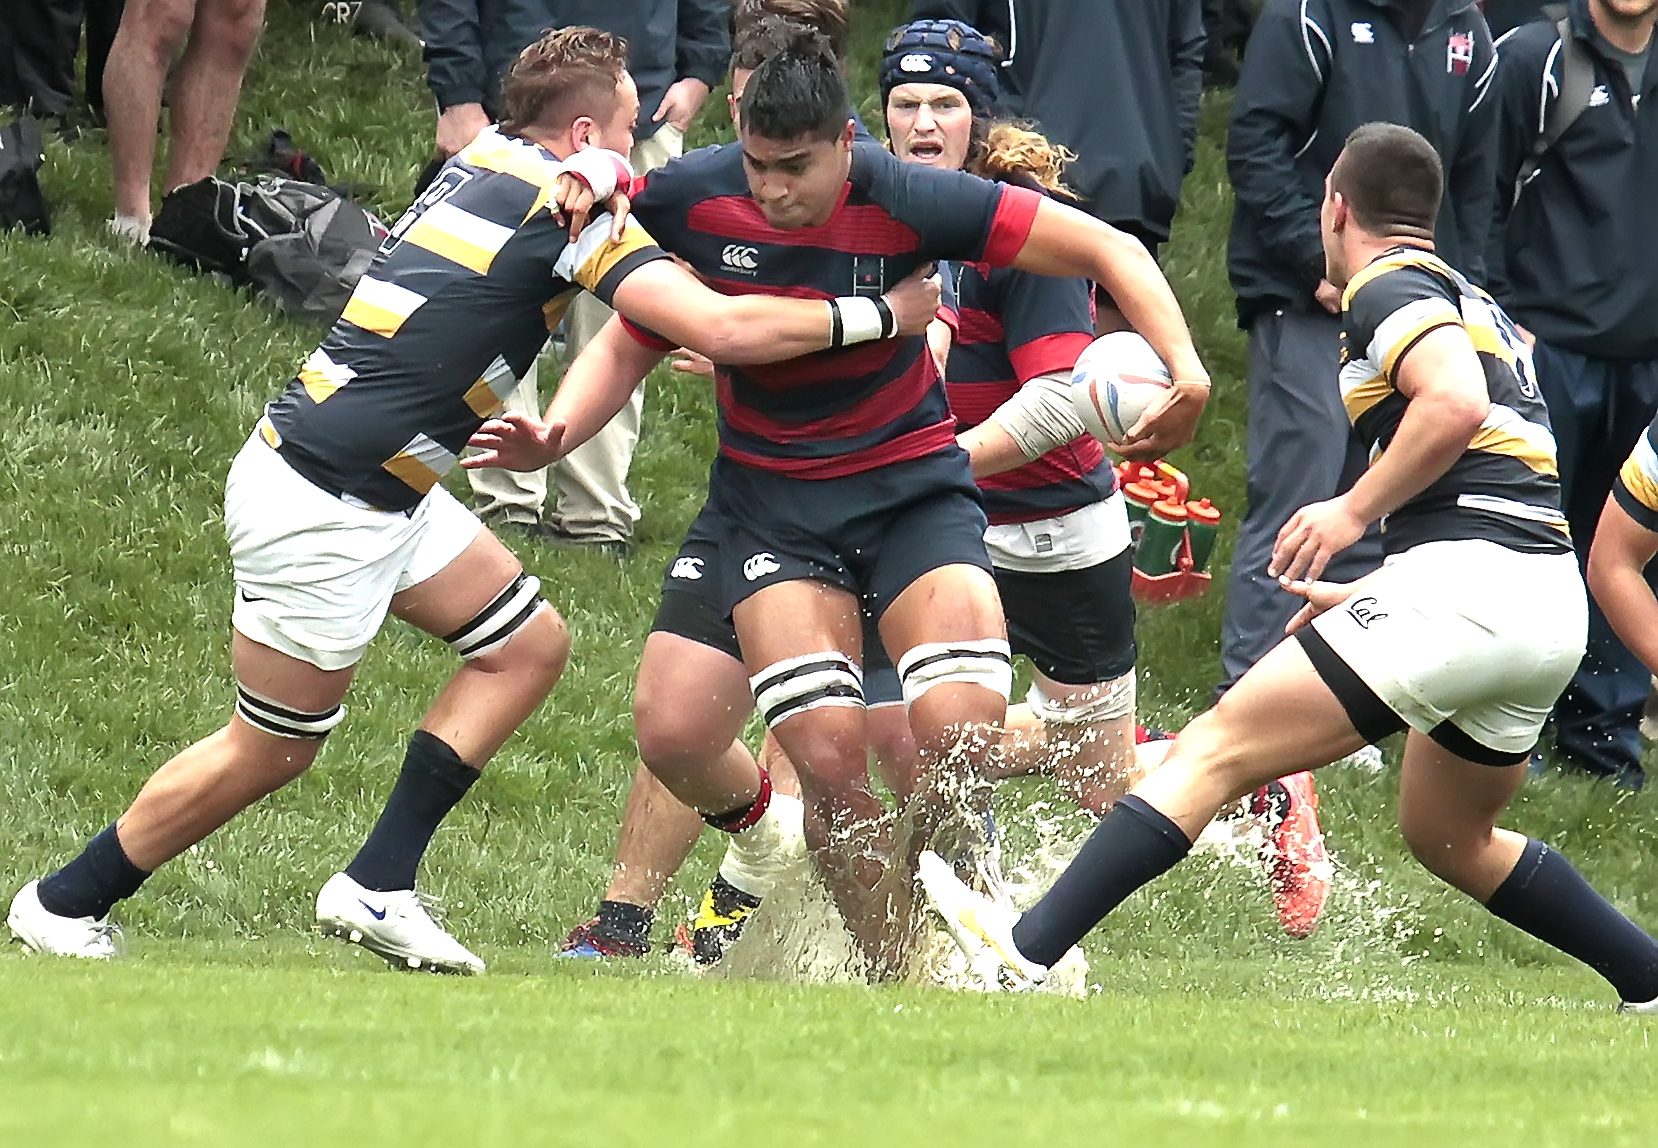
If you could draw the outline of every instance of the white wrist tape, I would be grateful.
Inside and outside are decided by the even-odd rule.
[[[898,331],[898,322],[885,295],[877,299],[860,296],[836,297],[830,301],[832,329],[831,334],[831,347],[839,347],[862,342],[893,337]]]
[[[576,152],[561,164],[560,171],[573,175],[585,182],[597,201],[607,200],[613,195],[619,184],[632,179],[632,170],[626,158],[615,152],[600,148],[591,147]]]
[[[1035,459],[1087,433],[1070,398],[1070,380],[1068,375],[1055,372],[1032,378],[989,416],[1011,436],[1028,459]]]

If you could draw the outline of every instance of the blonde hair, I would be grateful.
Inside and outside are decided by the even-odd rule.
[[[1063,169],[1076,159],[1076,155],[1063,145],[1053,143],[1027,124],[1010,121],[998,121],[989,126],[982,141],[969,159],[968,170],[987,179],[1005,180],[1011,177],[1026,177],[1046,191],[1070,197],[1074,194],[1062,182]]]

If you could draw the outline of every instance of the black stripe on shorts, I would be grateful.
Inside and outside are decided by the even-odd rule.
[[[1525,761],[1530,757],[1531,749],[1519,752],[1495,750],[1482,744],[1448,720],[1437,725],[1429,734],[1431,739],[1445,749],[1463,759],[1477,764],[1495,767],[1509,767]]]
[[[1375,693],[1311,625],[1305,625],[1294,634],[1321,679],[1342,705],[1355,729],[1370,745],[1407,728],[1408,723],[1378,697]]]

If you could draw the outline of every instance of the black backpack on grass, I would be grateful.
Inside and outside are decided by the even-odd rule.
[[[222,275],[234,285],[246,285],[294,318],[330,324],[337,318],[388,231],[379,219],[327,186],[263,173],[253,182],[230,183],[211,177],[174,190],[166,196],[151,229],[150,248],[196,270]]]
[[[38,173],[44,161],[40,123],[26,113],[0,128],[0,232],[19,226],[28,234],[45,235],[50,233],[50,211],[38,181]]]

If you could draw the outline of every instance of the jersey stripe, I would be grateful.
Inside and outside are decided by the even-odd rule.
[[[496,255],[515,232],[512,228],[499,225],[447,202],[442,202],[427,210],[405,234],[402,239],[479,274],[486,274]]]
[[[850,183],[842,191],[841,200],[825,225],[783,231],[772,228],[753,199],[747,196],[722,196],[704,200],[692,206],[687,221],[693,229],[717,234],[730,239],[764,243],[776,246],[810,247],[855,254],[876,251],[899,256],[919,249],[919,238],[914,230],[892,218],[884,209],[872,204],[849,204]]]
[[[404,287],[365,274],[360,280],[341,316],[343,321],[386,338],[394,336],[406,321],[427,301],[425,297]]]
[[[423,434],[417,434],[399,453],[383,464],[384,469],[409,486],[425,494],[455,465],[458,456]]]

